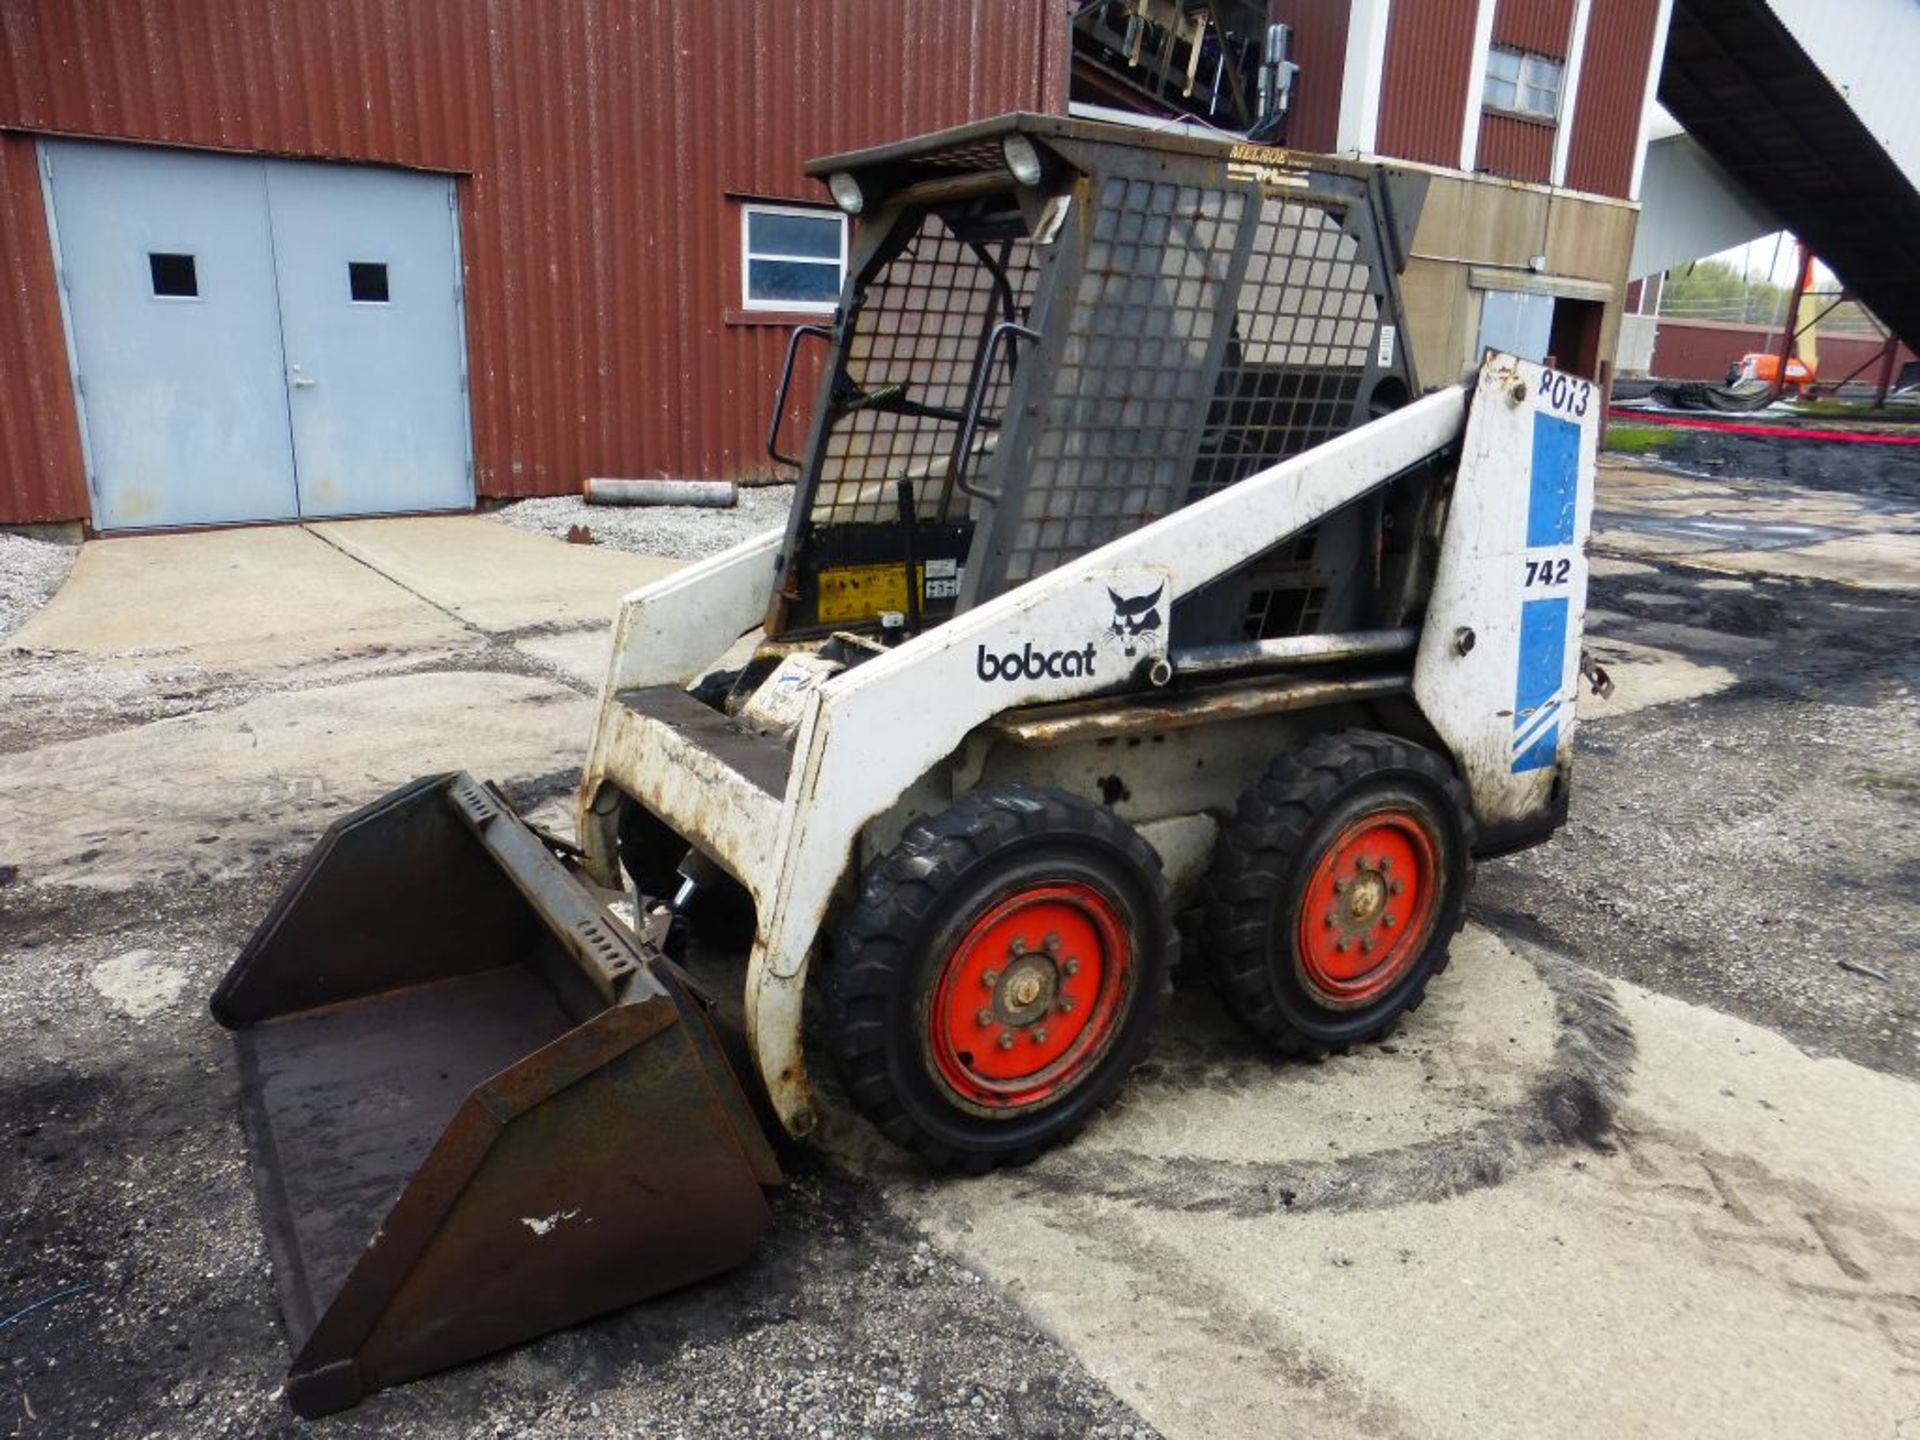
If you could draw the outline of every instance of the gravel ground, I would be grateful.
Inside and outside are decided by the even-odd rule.
[[[233,1045],[208,1017],[204,999],[293,866],[280,859],[239,880],[98,895],[74,887],[9,885],[8,938],[0,953],[0,1219],[0,1320],[37,1304],[0,1333],[0,1435],[27,1437],[482,1437],[1095,1436],[1121,1440],[1153,1434],[1000,1289],[927,1244],[865,1184],[803,1154],[787,1158],[792,1183],[774,1196],[775,1225],[742,1271],[544,1339],[504,1356],[384,1393],[316,1427],[293,1417],[279,1389],[287,1353],[239,1130]]]
[[[1636,458],[1636,464],[1671,467],[1689,473],[1719,478],[1768,477],[1790,485],[1864,495],[1890,505],[1912,505],[1920,501],[1920,446],[1762,438],[1695,429],[1679,429],[1660,447]]]
[[[205,1013],[204,998],[293,868],[265,855],[242,877],[108,894],[0,871],[0,1350],[0,1435],[437,1437],[738,1436],[1133,1436],[1153,1433],[1009,1295],[928,1243],[865,1184],[822,1161],[798,1161],[767,1242],[742,1272],[385,1395],[318,1427],[295,1421],[277,1388],[288,1357],[239,1132],[233,1047]],[[1488,919],[1525,915],[1594,967],[1759,1020],[1809,1048],[1920,1076],[1920,617],[1910,596],[1874,595],[1806,581],[1704,586],[1701,573],[1662,564],[1655,573],[1597,582],[1595,604],[1624,618],[1613,633],[1735,669],[1733,690],[1584,729],[1571,828],[1553,845],[1484,867],[1478,898]],[[233,703],[247,679],[185,672],[91,679],[63,657],[19,656],[0,663],[0,750],[30,751],[47,734],[129,725]],[[495,517],[548,534],[587,523],[603,544],[692,559],[781,522],[791,489],[746,490],[740,510],[616,510],[565,499],[521,501]],[[22,541],[0,536],[0,624],[10,625]]]
[[[11,634],[45,603],[64,581],[78,552],[76,545],[38,539],[23,535],[0,532],[0,638]]]
[[[1662,706],[1579,731],[1570,825],[1552,844],[1482,867],[1475,899],[1497,924],[1502,914],[1536,916],[1556,944],[1609,973],[1767,1025],[1809,1050],[1920,1079],[1920,608],[1913,595],[1768,576],[1744,582],[1644,556],[1654,573],[1595,579],[1590,598],[1603,617],[1592,633],[1666,648],[1735,673],[1735,686],[1691,704]],[[1920,498],[1920,462],[1906,447],[1761,441],[1689,431],[1685,462],[1756,483],[1844,490],[1892,510]]]
[[[539,497],[515,502],[489,513],[491,518],[518,528],[565,539],[571,526],[587,525],[595,542],[628,552],[686,560],[700,560],[785,523],[793,492],[792,485],[739,486],[739,503],[730,510],[702,507],[589,506],[577,496]]]

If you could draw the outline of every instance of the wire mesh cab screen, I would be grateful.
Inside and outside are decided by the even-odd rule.
[[[1000,321],[1023,323],[1030,317],[1035,277],[1032,245],[1025,235],[1008,235],[1005,217],[980,227],[927,211],[858,297],[828,401],[831,422],[825,430],[800,542],[810,561],[798,574],[793,618],[798,626],[858,626],[885,611],[908,612],[907,551],[913,551],[919,619],[931,623],[953,613],[981,504],[961,489],[955,463],[976,368],[986,363],[965,469],[978,472],[994,449],[1018,354],[1008,348],[983,358],[984,339]]]
[[[1039,121],[1049,163],[1040,188],[892,212],[885,237],[865,231],[841,314],[811,443],[809,470],[790,530],[774,633],[856,625],[914,604],[925,624],[997,594],[1402,404],[1417,391],[1401,323],[1387,201],[1375,171],[1253,147],[1166,145],[1113,128]],[[1350,622],[1382,584],[1377,512],[1341,514],[1175,609],[1175,638],[1186,642],[1292,633]],[[966,163],[991,164],[995,147],[975,145]]]

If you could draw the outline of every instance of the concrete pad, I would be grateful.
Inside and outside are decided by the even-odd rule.
[[[1611,500],[1641,496],[1658,497],[1679,495],[1695,500],[1707,499],[1722,500],[1739,494],[1739,488],[1733,483],[1708,479],[1700,476],[1679,474],[1666,469],[1649,469],[1618,457],[1602,454],[1597,467],[1596,482],[1598,489]]]
[[[555,634],[524,638],[514,641],[514,649],[583,685],[597,689],[605,677],[612,649],[613,626],[609,623]]]
[[[1689,557],[1688,563],[1717,570],[1819,579],[1864,589],[1899,592],[1920,590],[1920,534],[1894,532],[1853,535],[1796,548],[1745,552],[1723,551]]]
[[[1608,698],[1595,695],[1583,684],[1577,701],[1578,715],[1581,721],[1602,721],[1655,706],[1699,698],[1726,688],[1735,681],[1734,673],[1721,667],[1698,664],[1668,650],[1587,634],[1586,647],[1614,682],[1613,693]]]
[[[1656,567],[1642,562],[1595,554],[1589,561],[1589,570],[1593,576],[1603,578],[1648,576],[1660,573]]]
[[[274,526],[89,541],[81,548],[69,578],[52,600],[10,638],[12,645],[32,650],[76,652],[112,661],[185,663],[218,669],[290,669],[405,652],[402,659],[470,644],[473,636],[446,616],[299,527]]]
[[[1596,553],[1619,556],[1650,556],[1656,558],[1687,558],[1713,548],[1716,542],[1705,538],[1684,538],[1676,535],[1651,533],[1624,527],[1595,527],[1589,544]]]
[[[634,589],[678,569],[679,562],[634,555],[604,547],[570,544],[469,515],[326,522],[307,527],[327,542],[472,626],[496,634],[543,626],[570,627],[597,623],[612,624],[621,599]]]
[[[195,882],[251,874],[266,855],[302,852],[329,820],[421,774],[466,767],[483,780],[541,776],[577,763],[589,738],[594,703],[557,684],[513,675],[455,672],[379,678],[262,697],[227,710],[169,719],[0,757],[0,834],[7,836],[6,857],[28,882],[123,889],[145,881]]]
[[[1603,982],[1551,955],[1523,955],[1487,933],[1470,931],[1455,946],[1455,964],[1393,1042],[1314,1065],[1276,1063],[1188,1016],[1114,1111],[1073,1146],[1027,1169],[975,1180],[932,1182],[879,1172],[897,1206],[968,1263],[1013,1290],[1104,1382],[1169,1437],[1362,1436],[1891,1435],[1920,1405],[1920,1087],[1841,1062],[1811,1059],[1770,1033],[1712,1011]]]

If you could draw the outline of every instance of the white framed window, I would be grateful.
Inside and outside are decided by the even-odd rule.
[[[1563,61],[1507,47],[1496,46],[1490,49],[1483,101],[1486,107],[1548,121],[1556,121],[1559,114],[1564,72]]]
[[[846,266],[848,228],[846,215],[834,209],[746,203],[741,209],[742,301],[745,310],[832,312],[838,300]]]

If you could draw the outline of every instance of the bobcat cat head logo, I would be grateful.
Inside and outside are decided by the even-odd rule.
[[[1164,581],[1154,591],[1146,595],[1131,597],[1123,596],[1109,587],[1109,594],[1113,607],[1113,618],[1110,633],[1125,640],[1125,653],[1131,657],[1135,652],[1135,647],[1131,642],[1138,637],[1159,631],[1163,623],[1159,605],[1165,589]]]

